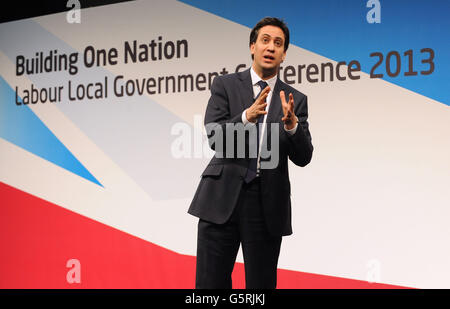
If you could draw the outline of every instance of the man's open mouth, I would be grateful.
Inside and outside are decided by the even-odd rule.
[[[265,55],[264,57],[263,55],[264,59],[270,60],[274,60],[275,58],[274,57],[269,55]]]

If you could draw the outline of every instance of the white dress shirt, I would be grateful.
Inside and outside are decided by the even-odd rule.
[[[259,135],[260,141],[259,145],[261,145],[264,134],[266,127],[266,121],[270,106],[273,93],[277,79],[277,75],[269,79],[264,80],[270,88],[270,90],[266,99],[267,106],[266,107],[267,114],[264,115],[261,128],[261,131]],[[253,98],[255,99],[256,97],[262,90],[258,84],[261,79],[252,68],[250,70],[251,77],[253,88]],[[246,110],[244,110],[242,114],[242,121],[245,125],[250,122],[246,116]],[[295,134],[298,124],[296,124],[294,128],[288,131],[284,125],[284,128],[287,133],[291,135]],[[259,176],[260,164],[260,156],[258,151],[257,170],[257,176]]]

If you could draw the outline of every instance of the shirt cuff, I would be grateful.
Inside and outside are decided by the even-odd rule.
[[[242,118],[241,116],[243,124],[246,125],[249,123],[253,123],[254,122],[250,122],[246,117],[246,110],[244,110],[242,114]]]
[[[298,125],[298,123],[296,123],[295,127],[289,130],[287,130],[285,124],[284,127],[285,131],[290,135],[294,135],[297,129]]]

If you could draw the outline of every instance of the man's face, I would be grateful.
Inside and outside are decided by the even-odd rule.
[[[285,37],[283,31],[279,27],[268,25],[259,29],[258,36],[255,43],[251,43],[250,49],[251,53],[254,57],[253,64],[255,71],[264,72],[277,72],[279,66],[285,58],[286,54],[284,47]]]

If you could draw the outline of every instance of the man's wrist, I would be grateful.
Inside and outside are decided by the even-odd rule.
[[[284,128],[287,133],[291,135],[295,134],[296,131],[298,127],[298,120],[294,122],[294,126],[290,127],[292,126],[286,126],[288,125],[284,124]]]
[[[247,109],[243,111],[242,116],[242,121],[244,125],[248,124],[249,123],[256,123],[249,120],[248,119],[246,114],[247,110]]]

